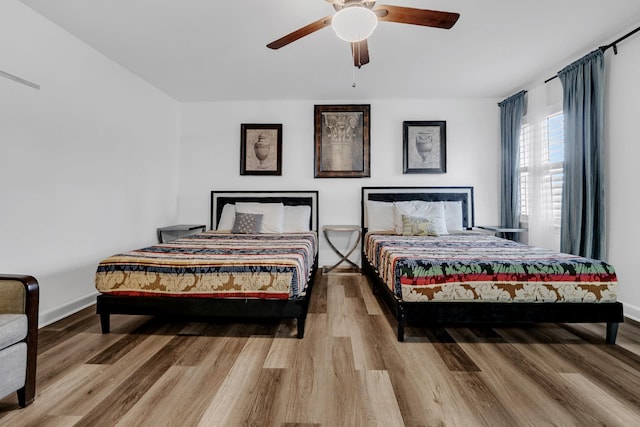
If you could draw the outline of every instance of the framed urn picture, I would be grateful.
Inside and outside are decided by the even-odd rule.
[[[314,178],[358,178],[370,176],[370,105],[314,105],[314,138],[315,142],[314,161]]]
[[[412,173],[446,173],[446,121],[403,121],[403,173],[407,174]]]
[[[282,124],[241,124],[241,142],[240,175],[282,175]]]

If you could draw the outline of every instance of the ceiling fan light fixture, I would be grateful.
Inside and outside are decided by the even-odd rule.
[[[376,27],[378,22],[378,18],[373,11],[365,7],[359,5],[355,5],[350,7],[346,7],[338,11],[332,18],[332,26],[337,36],[342,39],[348,42],[359,42],[366,39],[372,34]]]

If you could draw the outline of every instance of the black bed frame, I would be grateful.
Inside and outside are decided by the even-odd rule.
[[[533,323],[606,323],[606,343],[615,344],[619,322],[624,322],[623,307],[620,302],[604,303],[579,303],[461,302],[450,301],[444,302],[405,302],[394,294],[386,285],[366,258],[363,245],[363,271],[371,281],[373,290],[386,304],[398,323],[397,335],[399,341],[404,341],[405,326],[409,324],[417,326],[436,326],[511,325]],[[361,200],[362,210],[361,220],[363,236],[367,230],[366,217],[366,200],[385,201],[389,202],[410,200],[463,201],[463,226],[470,229],[474,226],[473,213],[473,187],[363,187]]]
[[[255,299],[242,299],[147,297],[101,294],[97,295],[97,312],[100,316],[102,333],[110,333],[110,314],[151,315],[158,316],[195,318],[256,319],[276,319],[295,318],[297,322],[297,338],[303,338],[306,317],[318,263],[318,258],[316,254],[313,267],[305,295],[287,300]],[[310,205],[311,209],[310,229],[318,231],[318,191],[211,191],[211,226],[213,230],[220,218],[223,206],[228,203],[245,202],[267,202],[276,203],[281,202],[287,205]]]

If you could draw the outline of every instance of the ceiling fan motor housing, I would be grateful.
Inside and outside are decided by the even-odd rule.
[[[352,5],[346,5],[336,13],[332,19],[332,26],[338,37],[344,40],[352,43],[359,42],[368,38],[373,32],[377,25],[378,19],[375,13],[370,9],[362,5],[361,2],[357,2]]]

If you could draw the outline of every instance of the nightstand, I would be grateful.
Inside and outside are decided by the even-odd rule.
[[[322,227],[323,233],[329,245],[337,256],[338,255],[341,259],[332,266],[323,268],[323,274],[329,273],[343,263],[350,264],[349,271],[339,273],[337,272],[332,274],[360,274],[360,269],[359,265],[349,259],[349,257],[359,245],[361,237],[361,228],[356,225],[326,225]],[[350,247],[343,251],[337,248],[331,240],[331,235],[336,233],[343,234],[355,235],[355,239]]]
[[[157,233],[158,239],[160,243],[165,243],[174,240],[178,238],[184,237],[206,231],[206,225],[194,224],[182,224],[180,225],[175,225],[166,227],[158,228]]]

